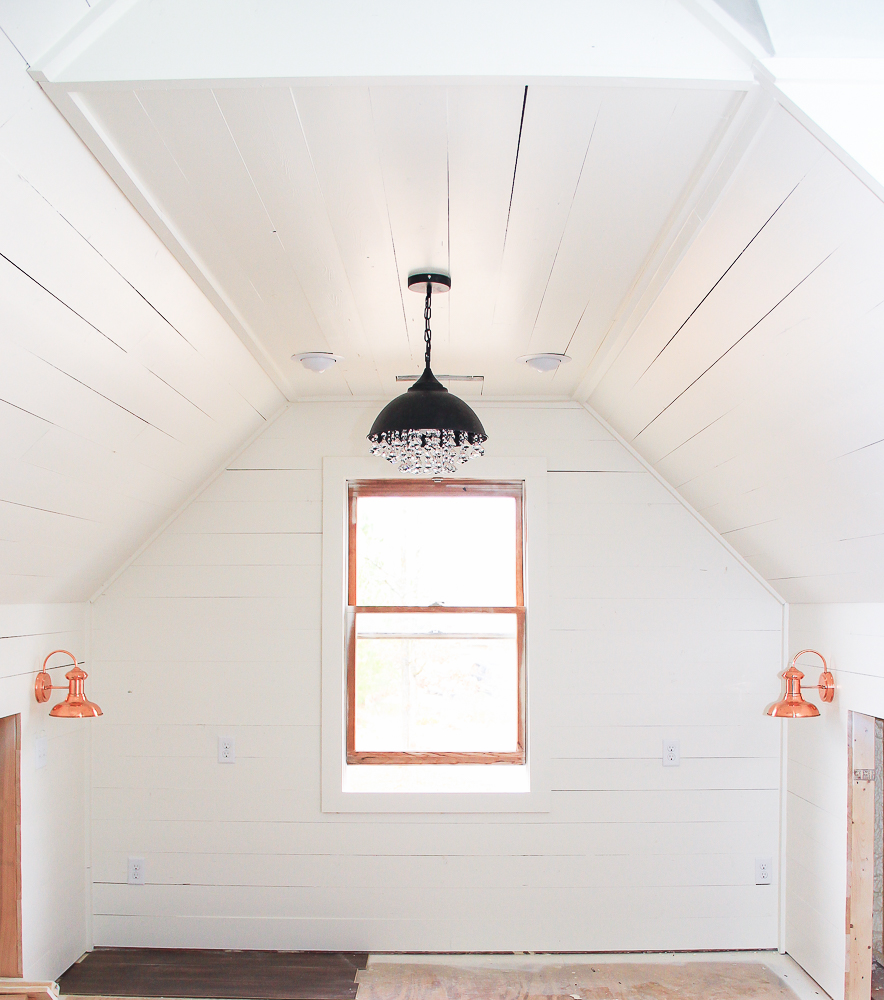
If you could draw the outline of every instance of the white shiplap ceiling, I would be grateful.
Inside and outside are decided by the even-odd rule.
[[[85,2],[0,6],[0,328],[0,604],[86,600],[221,462],[279,411],[285,400],[248,352],[27,74],[27,63],[88,10]]]
[[[777,110],[768,120],[725,195],[629,341],[599,383],[589,401],[790,601],[884,601],[884,507],[884,408],[880,384],[884,360],[884,204],[783,110]]]
[[[396,375],[418,372],[421,300],[404,289],[408,271],[432,266],[452,272],[453,291],[434,308],[435,369],[483,377],[485,395],[587,399],[791,600],[884,600],[879,492],[884,482],[875,443],[884,437],[884,408],[878,396],[883,217],[877,195],[842,164],[851,160],[769,84],[752,37],[726,32],[740,4],[638,0],[615,5],[599,2],[452,3],[439,30],[423,33],[394,3],[379,10],[352,3],[209,4],[204,0],[119,0],[94,9],[38,63],[36,78],[222,316],[177,304],[206,337],[198,353],[222,349],[232,385],[245,378],[264,415],[286,397],[393,396]],[[28,263],[22,268],[96,330],[122,338],[128,359],[115,367],[102,353],[119,349],[78,329],[48,337],[49,311],[0,272],[21,329],[67,372],[154,428],[101,445],[126,458],[126,471],[100,468],[90,483],[110,491],[99,516],[107,546],[75,525],[59,533],[70,570],[32,592],[76,596],[142,540],[149,526],[261,421],[234,418],[224,390],[173,365],[172,339],[157,347],[180,401],[169,405],[131,364],[148,340],[128,293],[82,269],[83,248],[38,252],[56,233],[35,204],[9,217],[7,245]],[[158,315],[166,287],[151,282],[148,264],[106,252],[111,226],[103,232],[103,256]],[[44,108],[5,148],[10,164],[28,144],[56,161],[63,142]],[[800,48],[801,31],[785,0],[761,0],[773,44]],[[128,510],[134,461],[172,478],[149,507]],[[82,204],[66,194],[81,236],[91,210],[114,202],[85,167],[68,186],[90,189]],[[528,351],[567,351],[575,362],[544,378],[514,363]],[[346,360],[319,379],[291,362],[292,353],[329,349]],[[35,400],[55,376],[18,377],[27,364],[16,357],[6,380]],[[27,42],[41,19],[21,9],[3,27]],[[83,399],[70,403],[93,438],[107,421]],[[80,453],[61,444],[54,458],[82,477]],[[56,0],[53,24],[74,23],[75,0]],[[180,444],[152,446],[148,462],[136,441],[165,432]],[[21,489],[38,489],[26,448]],[[181,272],[164,265],[164,278],[186,298]],[[263,368],[236,355],[232,328]],[[838,16],[817,2],[814,23],[833,25]],[[201,426],[183,398],[213,421]],[[19,579],[7,593],[31,593]]]
[[[452,274],[452,293],[435,301],[435,365],[442,372],[484,375],[484,393],[499,396],[550,392],[570,397],[660,235],[738,109],[744,93],[718,89],[564,86],[416,86],[106,90],[79,96],[97,131],[107,139],[222,301],[228,303],[260,361],[289,395],[393,395],[396,375],[418,372],[423,351],[421,298],[407,291],[407,273],[431,267]],[[542,383],[515,358],[537,350],[570,353],[576,361]],[[320,379],[290,359],[302,351],[332,351],[345,361]]]

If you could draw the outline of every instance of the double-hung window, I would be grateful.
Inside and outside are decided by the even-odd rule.
[[[525,719],[526,715],[523,486],[522,482],[362,480],[349,483],[346,760],[348,764],[395,764],[526,763]]]

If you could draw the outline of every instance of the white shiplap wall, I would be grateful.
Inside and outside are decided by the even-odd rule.
[[[848,777],[848,711],[853,711],[884,718],[884,604],[809,604],[790,606],[790,653],[806,648],[817,649],[826,657],[835,677],[836,691],[834,704],[821,706],[821,718],[788,723],[788,756],[786,949],[835,1000],[844,997],[846,944],[845,931]],[[810,684],[817,683],[819,661],[809,656],[803,669]],[[819,703],[814,691],[809,699]]]
[[[552,806],[547,815],[331,815],[320,811],[320,648],[321,463],[323,456],[365,455],[365,434],[378,404],[296,404],[258,439],[123,573],[94,607],[94,693],[107,715],[93,733],[93,852],[95,944],[419,950],[592,950],[774,947],[777,943],[777,888],[755,886],[753,857],[778,855],[780,725],[762,714],[777,690],[782,624],[781,604],[585,410],[573,404],[477,406],[490,436],[489,455],[546,456],[548,461],[551,663],[555,728]],[[128,854],[146,857],[147,886],[125,885]],[[237,764],[217,765],[217,735],[236,736]],[[681,768],[661,767],[662,738],[681,740]]]
[[[90,947],[91,917],[88,848],[88,751],[91,728],[102,720],[62,720],[49,718],[50,705],[38,705],[34,697],[34,676],[48,653],[57,648],[68,648],[82,663],[85,653],[86,604],[54,604],[50,605],[8,605],[0,607],[0,717],[21,714],[21,849],[22,875],[23,969],[26,980],[54,980]],[[71,663],[59,655],[49,663],[54,685],[65,685],[64,676]],[[47,738],[47,764],[38,771],[35,766],[35,739],[42,734]],[[61,699],[63,692],[53,692],[52,705]]]

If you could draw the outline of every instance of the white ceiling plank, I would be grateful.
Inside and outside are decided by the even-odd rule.
[[[57,112],[43,95],[35,91],[35,99],[0,130],[0,155],[11,167],[22,184],[30,185],[35,195],[76,237],[70,248],[75,257],[95,255],[131,289],[130,301],[137,299],[168,328],[168,350],[173,351],[176,338],[199,355],[201,366],[212,371],[219,385],[228,384],[250,406],[265,414],[274,412],[282,398],[258,365],[248,363],[247,350],[237,337],[231,337],[229,328],[168,250],[158,245],[156,236],[105,171],[96,169],[95,159],[75,134],[61,123]]]
[[[392,238],[407,324],[407,340],[411,356],[410,371],[421,370],[423,353],[423,297],[407,289],[407,275],[413,271],[432,270],[450,273],[448,237],[448,123],[447,90],[443,87],[372,87],[370,93],[371,107]],[[447,295],[438,295],[434,301],[434,332],[443,343],[449,341],[449,316]]]
[[[792,351],[804,351],[818,337],[829,339],[832,328],[873,307],[883,289],[880,282],[861,282],[862,254],[852,261],[849,249],[850,233],[858,206],[854,198],[862,189],[847,187],[854,197],[838,198],[835,182],[842,168],[829,158],[807,175],[793,196],[708,300],[709,310],[697,314],[637,384],[637,391],[648,395],[652,406],[636,413],[640,423],[655,407],[668,406],[645,432],[653,452],[655,436],[668,443],[672,439],[666,430],[686,406],[693,410],[696,429],[737,403],[734,388],[747,385],[761,353],[767,370]],[[855,281],[858,287],[848,304],[840,302],[832,293]],[[702,391],[714,400],[715,412],[697,405],[687,397]]]
[[[186,195],[174,173],[174,184],[155,188],[159,202],[168,204],[173,197],[179,214],[182,201],[187,201],[189,218],[185,231],[189,242],[200,249],[210,268],[230,291],[251,329],[259,331],[275,359],[293,354],[293,329],[320,337],[319,325],[274,231],[274,228],[211,91],[184,91],[170,94],[162,91],[142,91],[138,97],[176,166],[187,180]]]
[[[376,371],[385,392],[395,392],[393,377],[411,370],[398,270],[372,112],[371,98],[368,87],[298,87],[292,91],[329,221],[362,328],[370,344]],[[344,370],[348,372],[357,359],[344,355]],[[316,393],[326,392],[321,384],[316,386]],[[352,377],[364,381],[355,371]]]
[[[8,340],[4,345],[5,364],[0,367],[0,398],[45,420],[100,443],[113,447],[122,447],[130,443],[148,426],[146,422],[127,412],[121,407],[80,385],[69,376],[55,369],[31,353]]]
[[[179,478],[157,469],[150,469],[133,460],[130,455],[114,451],[54,426],[21,456],[24,463],[96,487],[164,508],[168,508],[169,500],[186,487],[186,483]]]
[[[678,270],[679,264],[706,224],[774,109],[776,104],[764,88],[744,94],[734,93],[731,99],[731,117],[696,168],[676,209],[667,221],[665,229],[617,313],[615,320],[605,335],[575,391],[574,398],[584,401],[592,396],[634,334],[646,315]]]
[[[163,512],[164,507],[116,489],[110,491],[85,478],[74,478],[62,473],[30,464],[26,459],[6,465],[0,478],[0,499],[5,503],[53,513],[72,520],[91,522],[97,524],[108,524],[124,518],[131,511],[154,516]]]
[[[129,351],[158,318],[131,290],[96,252],[91,252],[31,186],[0,161],[0,227],[3,233],[0,250],[9,261],[80,316],[94,328],[94,336],[106,338],[123,351]],[[97,287],[102,294],[94,294]]]
[[[514,369],[513,357],[500,355],[491,335],[501,273],[525,91],[522,86],[448,87],[448,149],[450,204],[449,215],[452,288],[450,295],[450,334],[448,343],[441,343],[436,369],[454,373],[486,375],[488,393],[499,394],[506,391],[507,379],[500,376]],[[462,395],[464,386],[452,385],[452,390]]]
[[[264,316],[266,310],[260,295],[243,271],[238,254],[228,246],[214,221],[205,216],[202,184],[193,190],[161,131],[164,127],[172,132],[168,141],[174,146],[176,135],[186,149],[191,136],[207,130],[224,148],[228,160],[237,158],[213,97],[200,103],[207,109],[207,122],[185,125],[195,112],[191,105],[182,116],[171,112],[168,121],[163,120],[163,110],[168,110],[159,90],[144,100],[158,107],[153,110],[159,122],[154,124],[140,98],[148,92],[104,92],[92,95],[89,102],[76,93],[61,102],[66,116],[88,134],[90,149],[130,198],[183,267],[287,398],[292,394],[291,386],[263,340],[253,330],[253,315]],[[301,296],[296,320],[303,324],[315,322]],[[287,345],[283,331],[269,330],[276,341],[276,357],[283,353]],[[194,239],[201,240],[208,252],[206,259],[195,248]],[[216,177],[208,190],[217,192],[219,181]],[[212,165],[203,159],[207,171]],[[291,286],[283,289],[292,295]]]
[[[66,376],[74,394],[92,394],[144,424],[150,424],[172,437],[198,442],[213,431],[214,420],[199,407],[146,368],[136,359],[96,334],[88,325],[0,259],[0,293],[9,297],[10,303],[6,313],[10,323],[5,340],[10,347],[14,341],[22,351],[52,367],[63,383]]]
[[[14,265],[0,259],[0,295],[4,302],[3,355],[0,388],[0,429],[4,467],[0,480],[0,600],[84,600],[240,441],[262,423],[261,409],[271,413],[281,397],[266,375],[37,88],[29,88],[30,99],[0,131],[0,250]]]
[[[796,130],[786,116],[774,116],[678,270],[611,371],[628,389],[617,399],[618,419],[633,437],[661,401],[672,403],[636,441],[636,446],[726,538],[791,600],[884,600],[884,583],[875,560],[875,540],[884,529],[884,451],[879,459],[874,441],[884,439],[884,420],[878,374],[882,362],[884,205],[814,140]],[[708,316],[700,308],[655,363],[652,359],[709,290],[708,260],[734,260],[738,229],[761,223],[745,216],[766,203],[769,212],[794,187],[794,192],[707,300]],[[750,312],[761,318],[803,267],[831,250],[831,258],[739,343],[733,340]],[[677,393],[699,375],[692,388],[676,399]],[[614,386],[600,382],[613,399]]]
[[[769,118],[709,219],[692,244],[629,340],[597,386],[591,397],[592,406],[605,414],[610,406],[621,406],[625,400],[631,400],[636,384],[657,355],[694,312],[702,310],[703,300],[761,230],[822,153],[817,143],[786,114],[779,112]],[[628,438],[644,426],[636,417],[635,426],[622,428]]]
[[[337,384],[337,391],[375,392],[380,388],[378,379],[372,376],[374,368],[371,348],[366,338],[335,239],[291,91],[287,88],[266,88],[254,94],[232,89],[220,89],[214,94],[282,250],[297,278],[319,327],[320,340],[312,339],[313,331],[292,330],[291,352],[326,350],[352,360],[349,376],[346,366],[336,367],[322,380],[326,386]],[[293,366],[292,381],[299,393],[316,378],[288,358],[278,360]],[[277,316],[279,323],[285,322],[285,315]],[[242,227],[238,227],[238,238],[243,238]]]
[[[528,346],[529,352],[548,351],[568,352],[575,363],[555,373],[562,392],[572,393],[660,236],[700,161],[732,112],[732,95],[715,91],[644,91],[628,89],[606,90],[551,279]]]
[[[0,400],[0,455],[6,460],[18,459],[45,435],[54,429],[54,424],[30,412],[15,406],[5,401]]]
[[[544,298],[572,206],[603,97],[601,88],[564,88],[548,86],[529,87],[507,231],[502,270],[490,339],[494,349],[511,359],[528,352],[531,335]],[[523,383],[530,382],[528,373],[516,372],[516,376]]]
[[[164,378],[140,367],[146,347],[155,367],[164,354],[188,358],[190,370],[209,367],[186,340],[96,251],[67,223],[30,184],[0,161],[0,225],[4,234],[0,244],[0,283],[12,302],[11,311],[20,313],[8,332],[30,350],[83,379],[91,357],[103,367],[113,382],[101,391],[112,391],[122,404],[137,408],[136,399],[120,397],[140,383],[149,399],[156,395],[156,403],[144,402],[161,410],[152,415],[139,411],[141,416],[157,421],[164,419],[163,410],[186,413],[186,419],[199,421],[197,404],[189,404],[189,383],[172,374],[172,382],[153,393],[153,378]],[[234,398],[214,408],[230,419],[249,419],[247,400]],[[122,365],[128,371],[128,379],[116,380]]]

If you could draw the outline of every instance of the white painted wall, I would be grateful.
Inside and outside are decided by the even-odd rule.
[[[107,715],[93,731],[93,847],[95,944],[122,945],[421,950],[594,950],[776,947],[777,888],[754,886],[754,857],[778,854],[780,725],[762,714],[776,691],[782,644],[781,606],[720,542],[580,406],[477,403],[490,437],[488,456],[546,457],[548,464],[550,671],[553,697],[553,790],[548,814],[334,815],[320,810],[320,660],[321,464],[323,456],[366,455],[365,433],[380,404],[316,402],[295,405],[260,437],[127,569],[94,605],[94,693]],[[126,885],[126,857],[145,856],[147,886]],[[681,740],[681,768],[661,767],[662,738]],[[235,765],[217,764],[217,736],[236,737]]]
[[[792,654],[805,647],[816,649],[826,657],[835,677],[836,693],[833,704],[821,707],[821,718],[788,722],[788,757],[786,950],[837,1000],[844,996],[848,773],[847,768],[847,717],[850,710],[884,718],[884,604],[791,605],[789,646]],[[805,670],[808,683],[817,684],[818,670],[814,666]],[[818,702],[813,691],[809,698]]]
[[[56,648],[67,648],[82,661],[85,654],[86,604],[56,604],[0,606],[0,717],[21,713],[22,731],[21,753],[23,973],[27,980],[54,980],[90,947],[91,881],[88,870],[88,755],[91,730],[103,720],[64,720],[48,718],[50,705],[38,705],[34,697],[34,678],[46,655]],[[42,734],[47,737],[47,765],[42,769],[35,769],[35,739]],[[65,658],[59,655],[49,663],[54,684],[64,684]],[[53,692],[52,705],[61,699],[63,692]]]

